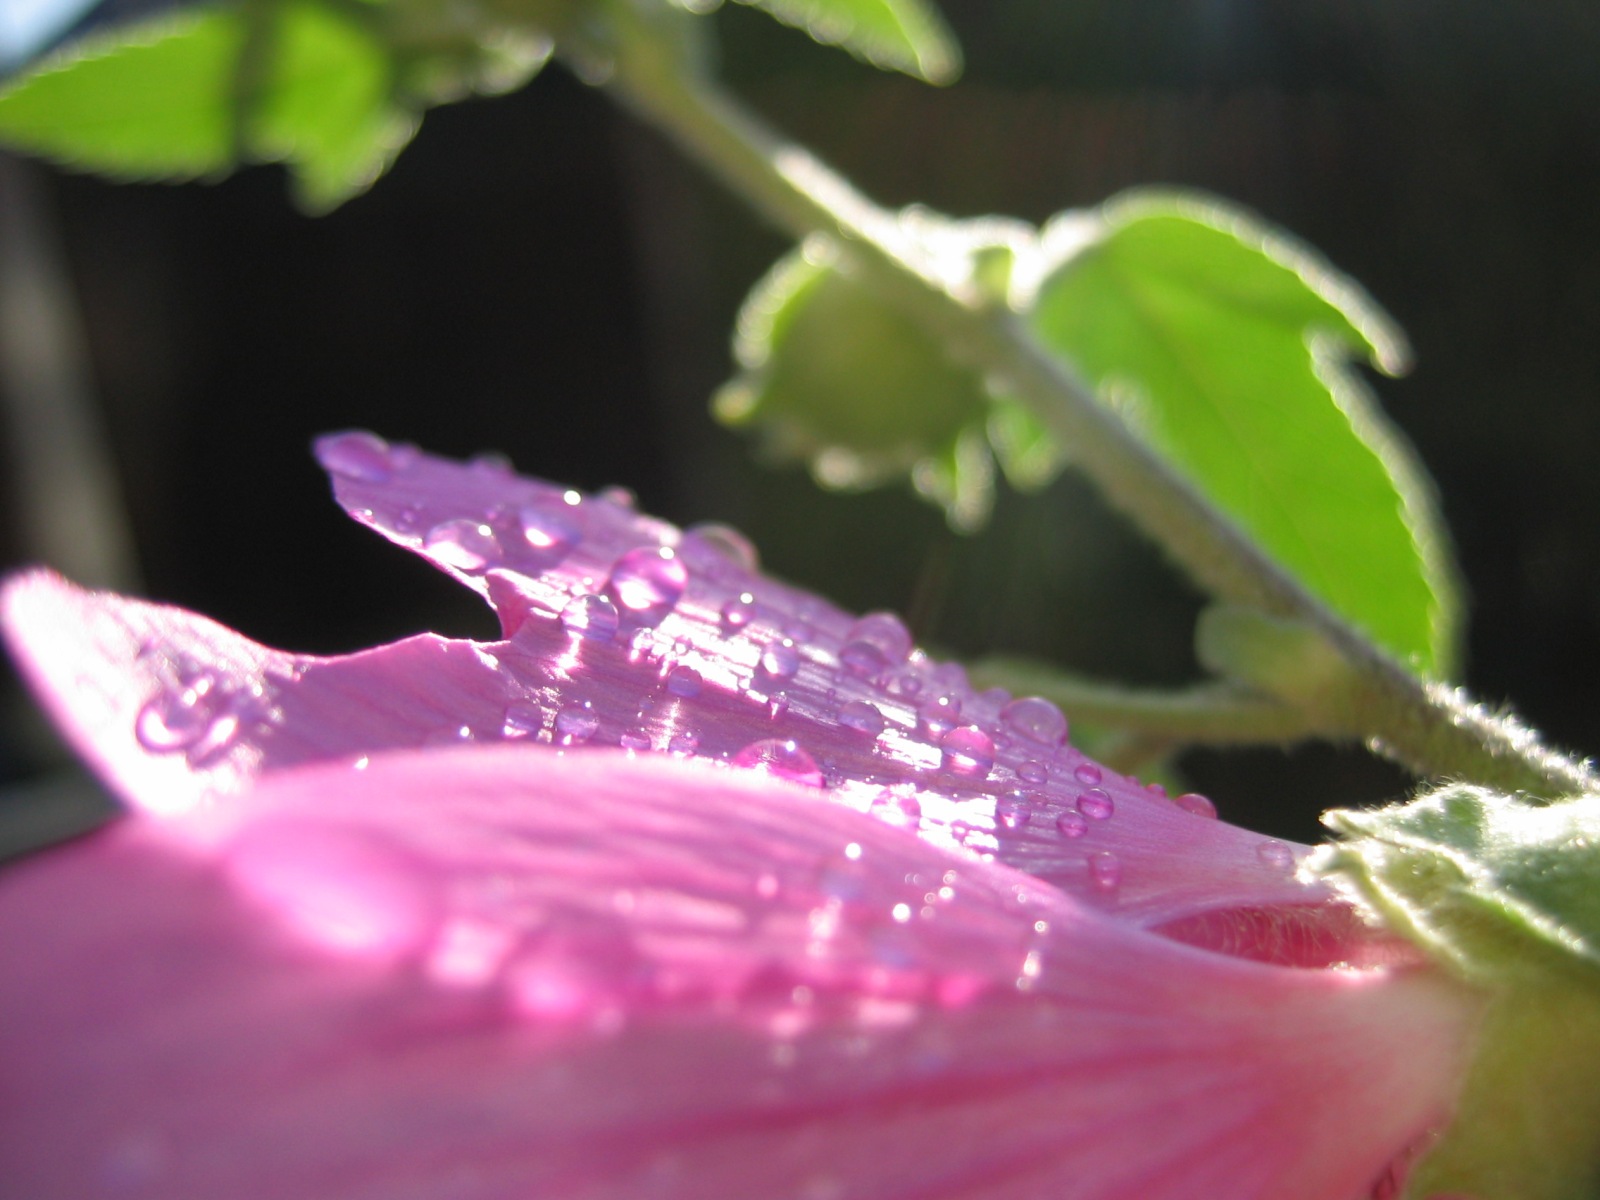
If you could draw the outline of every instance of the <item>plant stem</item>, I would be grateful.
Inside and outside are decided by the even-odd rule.
[[[1070,365],[1044,348],[1010,309],[972,289],[950,284],[919,265],[918,249],[891,213],[875,205],[810,153],[778,135],[685,65],[688,57],[652,31],[631,23],[619,8],[607,52],[613,69],[606,86],[622,103],[660,130],[775,224],[800,239],[819,233],[836,241],[847,269],[925,325],[958,361],[1000,381],[1037,416],[1109,499],[1214,597],[1300,622],[1319,633],[1348,668],[1355,687],[1372,702],[1358,728],[1330,727],[1323,713],[1303,713],[1306,730],[1360,736],[1420,774],[1466,778],[1548,797],[1600,787],[1587,766],[1543,748],[1527,731],[1501,722],[1449,691],[1421,681],[1305,589],[1108,408]]]

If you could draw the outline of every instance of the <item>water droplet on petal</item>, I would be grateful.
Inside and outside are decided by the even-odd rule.
[[[475,474],[493,479],[506,479],[514,475],[514,466],[510,457],[499,451],[485,451],[474,455],[468,462],[468,469]]]
[[[941,743],[941,765],[945,771],[967,778],[982,778],[988,775],[994,763],[995,747],[989,735],[976,725],[968,725],[955,728],[945,735]]]
[[[379,483],[387,481],[396,469],[395,456],[389,443],[369,432],[354,431],[337,435],[321,440],[318,446],[318,457],[323,466],[334,474],[353,481]]]
[[[651,738],[647,731],[642,728],[636,728],[625,731],[619,738],[619,743],[623,748],[636,751],[650,750],[652,743]]]
[[[141,708],[135,719],[135,736],[145,749],[162,754],[188,750],[206,737],[217,715],[221,698],[216,689],[216,677],[208,673],[202,673],[182,685],[164,687]]]
[[[1088,831],[1088,822],[1082,814],[1072,810],[1068,810],[1061,813],[1056,820],[1056,827],[1063,836],[1070,838],[1076,838],[1084,836]]]
[[[1075,768],[1074,773],[1075,778],[1083,784],[1092,786],[1100,784],[1103,778],[1103,772],[1097,765],[1085,762]]]
[[[623,554],[613,566],[607,588],[619,608],[635,623],[654,625],[667,615],[683,596],[688,584],[688,571],[670,547],[640,547]]]
[[[668,750],[674,754],[684,756],[692,756],[699,750],[700,742],[699,736],[692,732],[686,731],[673,736],[669,741]]]
[[[492,527],[478,521],[469,519],[455,519],[442,522],[430,528],[424,539],[424,547],[431,556],[443,564],[468,573],[479,573],[497,564],[502,557],[502,549]]]
[[[768,714],[770,719],[776,721],[787,713],[790,703],[788,697],[781,692],[770,697],[768,704]]]
[[[798,670],[800,662],[799,653],[792,641],[786,639],[769,644],[763,651],[758,662],[757,672],[759,680],[764,683],[785,682],[793,678]]]
[[[754,619],[756,611],[755,599],[751,593],[745,592],[725,602],[720,609],[722,625],[729,630],[738,630],[743,628]]]
[[[1007,829],[1017,829],[1028,824],[1035,809],[1035,801],[1031,793],[1021,789],[1017,789],[1003,795],[996,800],[995,815],[999,824]]]
[[[885,788],[874,797],[869,806],[869,814],[886,823],[914,831],[920,827],[922,813],[920,802],[915,794],[892,788]]]
[[[736,767],[756,770],[776,777],[816,787],[824,787],[825,779],[815,760],[792,739],[771,738],[753,742],[736,753],[730,762]]]
[[[908,673],[892,676],[885,683],[885,690],[892,695],[909,699],[913,698],[920,693],[923,685],[921,680],[917,675]]]
[[[517,703],[508,707],[503,716],[502,735],[509,739],[521,738],[537,734],[542,730],[544,722],[544,712],[536,705],[525,703]]]
[[[695,524],[685,531],[685,543],[705,548],[726,563],[745,572],[754,573],[759,569],[759,556],[755,546],[742,532],[730,526],[714,522]]]
[[[581,528],[559,508],[536,505],[523,505],[516,511],[516,521],[523,558],[527,559],[540,571],[558,565],[582,540]]]
[[[1122,867],[1114,853],[1107,851],[1094,851],[1087,856],[1090,879],[1094,886],[1101,891],[1113,891],[1120,885],[1122,874]]]
[[[699,694],[702,688],[702,678],[699,672],[689,667],[679,666],[673,668],[668,674],[666,682],[667,691],[682,698],[691,698]]]
[[[584,700],[567,703],[558,710],[555,720],[555,731],[562,745],[575,745],[588,741],[599,728],[599,716],[594,712],[592,702]]]
[[[1058,707],[1049,701],[1038,697],[1025,697],[1008,702],[1001,711],[1001,720],[1011,729],[1019,734],[1036,742],[1053,747],[1061,744],[1068,732],[1067,720]]]
[[[563,609],[560,618],[564,630],[570,635],[594,641],[609,641],[616,635],[620,621],[617,610],[610,600],[602,596],[591,594],[575,596]]]
[[[1185,811],[1204,818],[1217,818],[1217,810],[1213,802],[1206,796],[1196,793],[1184,793],[1175,798],[1174,802],[1177,806]]]
[[[847,728],[876,737],[884,729],[886,722],[880,711],[871,703],[863,701],[849,701],[838,710],[838,722]]]
[[[1078,795],[1076,802],[1077,810],[1092,820],[1105,820],[1113,815],[1115,806],[1111,796],[1104,789],[1092,788]]]
[[[961,700],[954,695],[939,695],[926,700],[918,709],[918,728],[924,735],[937,742],[955,728],[959,721],[961,712]]]
[[[1261,862],[1270,867],[1281,870],[1291,870],[1295,864],[1295,857],[1291,848],[1285,843],[1275,840],[1268,840],[1258,844],[1256,849],[1257,855]]]
[[[1038,760],[1026,760],[1017,767],[1016,772],[1017,776],[1027,782],[1037,784],[1046,783],[1049,777],[1048,765]]]
[[[869,678],[906,661],[912,649],[912,637],[902,621],[891,612],[868,613],[856,621],[846,633],[840,655],[841,662],[854,674]]]

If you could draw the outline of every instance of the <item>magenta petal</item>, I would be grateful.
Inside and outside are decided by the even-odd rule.
[[[0,1080],[0,1180],[26,1197],[550,1198],[881,1197],[1106,1200],[1355,1200],[1448,1109],[1474,1010],[1457,991],[1427,972],[1286,970],[1205,953],[1132,929],[1008,868],[935,846],[792,785],[669,758],[496,747],[374,757],[366,768],[318,767],[277,773],[235,802],[157,823],[140,818],[0,878]]]

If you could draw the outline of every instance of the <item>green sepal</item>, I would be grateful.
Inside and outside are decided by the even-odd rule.
[[[1323,821],[1345,839],[1320,851],[1316,869],[1340,881],[1386,922],[1471,977],[1498,982],[1541,960],[1550,959],[1600,972],[1600,795],[1585,795],[1541,805],[1468,785],[1450,785],[1399,806],[1372,811],[1334,810]]]

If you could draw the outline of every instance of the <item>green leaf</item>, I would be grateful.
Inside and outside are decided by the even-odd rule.
[[[918,324],[832,263],[828,243],[816,239],[780,260],[750,294],[739,315],[734,349],[743,371],[713,402],[716,415],[730,426],[759,428],[767,452],[780,459],[804,459],[824,487],[869,488],[909,473],[920,493],[944,505],[953,526],[970,530],[989,513],[993,469],[981,434],[990,404],[978,375],[950,363],[941,346]]]
[[[69,166],[133,179],[184,179],[220,174],[233,164],[234,124],[229,100],[235,67],[244,43],[244,27],[234,11],[197,10],[111,30],[82,40],[48,58],[0,92],[0,141]]]
[[[1114,200],[1095,216],[1065,215],[1044,230],[1042,245],[1064,247],[1022,303],[1040,340],[1072,362],[1126,418],[1311,591],[1393,653],[1423,673],[1446,673],[1456,658],[1457,614],[1453,567],[1429,480],[1400,435],[1384,420],[1348,363],[1358,353],[1390,373],[1405,366],[1406,351],[1398,331],[1357,286],[1311,253],[1245,213],[1206,198],[1142,194]]]
[[[312,211],[326,210],[371,186],[417,129],[417,116],[394,102],[394,66],[387,50],[367,27],[325,5],[303,2],[282,5],[268,50],[270,59],[259,94],[252,99],[248,139],[252,158],[291,163],[301,204]]]
[[[739,0],[751,6],[761,8],[780,21],[803,30],[820,43],[841,46],[853,55],[881,68],[897,70],[937,85],[952,82],[962,69],[959,46],[935,8],[921,0]]]

